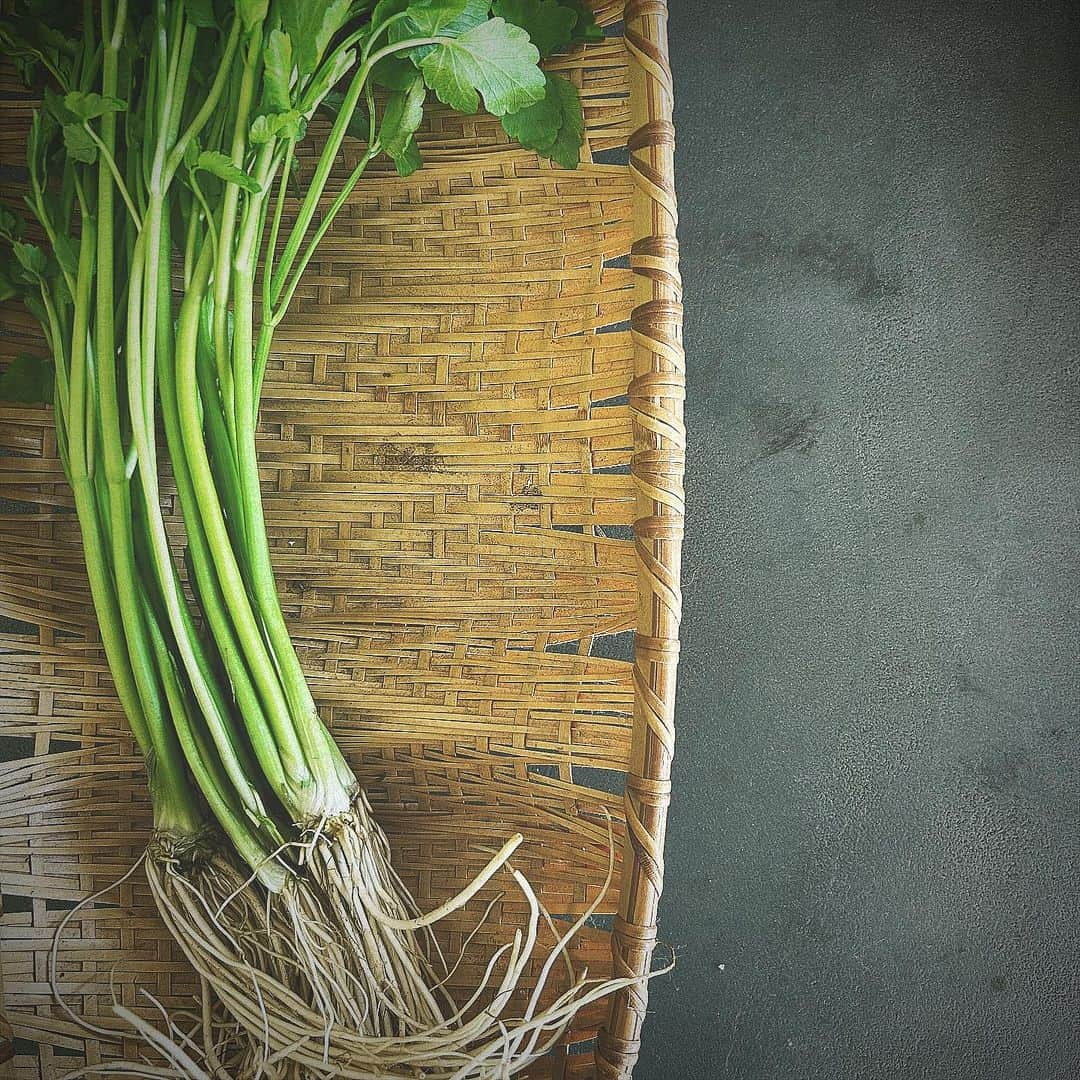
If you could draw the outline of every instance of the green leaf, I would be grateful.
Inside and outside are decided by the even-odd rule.
[[[500,116],[517,111],[542,99],[546,93],[545,76],[538,66],[539,52],[522,29],[498,17],[480,24],[454,40],[434,47],[422,60],[421,67],[426,83],[444,103],[461,112],[474,114],[479,104],[478,92],[489,112]]]
[[[294,140],[301,140],[306,132],[306,121],[297,110],[290,110],[282,113],[265,114],[256,118],[251,127],[249,136],[252,144],[263,145],[279,135]]]
[[[225,154],[218,151],[203,151],[199,156],[196,162],[196,169],[208,172],[226,182],[235,184],[252,193],[257,193],[261,190],[259,184],[254,178],[234,164]]]
[[[40,295],[31,292],[23,295],[23,305],[42,327],[48,327],[48,315],[42,302]]]
[[[584,122],[579,104],[574,112],[567,111],[565,121],[554,144],[542,153],[565,169],[576,169],[581,159],[581,150],[584,140]],[[572,84],[568,84],[576,97],[578,92]]]
[[[564,6],[557,0],[494,0],[493,13],[526,30],[531,40],[543,57],[549,56],[571,44],[574,29],[578,22],[578,14],[570,8]]]
[[[88,121],[110,113],[125,111],[127,107],[126,102],[114,97],[104,97],[96,93],[90,92],[73,91],[65,95],[63,99],[63,106],[76,121]]]
[[[350,49],[343,53],[335,54],[332,62],[328,62],[322,66],[306,90],[299,111],[309,117],[322,100],[344,77],[354,65],[356,58],[356,52]]]
[[[19,76],[20,80],[25,86],[30,87],[38,82],[38,62],[32,55],[15,55],[5,50],[6,54]]]
[[[270,31],[264,53],[264,100],[267,112],[282,113],[289,111],[291,104],[291,83],[293,67],[292,44],[290,37],[277,29]]]
[[[76,41],[80,32],[80,12],[77,4],[63,0],[31,0],[25,6],[27,16],[34,22],[33,35],[38,44],[52,49],[59,55],[75,56],[77,48]],[[65,35],[66,30],[70,36]]]
[[[423,107],[427,92],[422,77],[416,73],[408,90],[394,92],[387,101],[379,131],[379,139],[385,152],[396,161],[404,157],[423,118]]]
[[[603,41],[605,37],[603,29],[597,24],[595,14],[584,0],[559,0],[563,5],[573,10],[577,16],[577,23],[574,28],[573,40],[577,42],[594,42]]]
[[[12,241],[19,239],[25,233],[25,222],[16,214],[7,207],[0,206],[0,235]]]
[[[50,87],[46,87],[43,94],[43,112],[39,114],[50,119],[61,125],[68,123],[76,122],[78,118],[66,106],[64,96],[59,95]]]
[[[373,10],[371,21],[372,26],[375,27],[381,24],[390,16],[404,11],[408,4],[409,0],[377,0]]]
[[[211,28],[218,26],[212,0],[184,0],[187,18],[194,26],[202,28]]]
[[[40,248],[33,244],[16,241],[13,245],[13,251],[20,265],[28,276],[33,280],[42,280],[46,275],[48,267],[48,261],[46,255]]]
[[[280,128],[280,122],[283,114],[264,114],[257,117],[252,123],[249,130],[249,141],[255,145],[263,145],[273,139]]]
[[[334,35],[339,31],[349,17],[351,0],[281,0],[280,7],[282,18],[291,40],[295,63],[302,77],[313,73],[316,69]]]
[[[74,278],[78,272],[78,259],[72,239],[64,233],[57,233],[53,245],[54,256],[60,267]]]
[[[367,111],[363,101],[359,101],[349,120],[346,130],[346,135],[366,142],[369,137],[369,124]],[[332,118],[336,118],[339,114],[344,101],[344,94],[332,91],[326,95],[319,107]]]
[[[371,19],[372,29],[382,26],[388,19],[405,11],[409,4],[409,0],[379,0],[374,8]]]
[[[286,137],[298,141],[302,141],[306,136],[308,121],[305,117],[292,110],[288,115],[288,120],[282,125],[281,134]]]
[[[91,136],[82,124],[74,123],[64,124],[63,131],[64,143],[70,158],[76,161],[91,164],[97,160],[98,149]]]
[[[49,12],[47,17],[31,5],[6,4],[5,10],[15,9],[13,18],[0,18],[0,52],[11,61],[24,80],[29,84],[35,79],[40,64],[58,69],[65,78],[70,78],[72,69],[71,59],[75,54],[75,43],[54,27],[57,21],[72,22],[70,18],[65,19],[63,11]]]
[[[546,92],[543,100],[518,112],[501,118],[502,126],[509,136],[525,147],[535,150],[566,168],[574,169],[579,162],[584,128],[583,115],[579,92],[575,86],[563,77],[549,74],[546,77]]]
[[[19,293],[19,289],[3,267],[0,267],[0,303],[16,297]]]
[[[125,134],[131,150],[142,145],[145,131],[145,102],[141,102],[136,109],[128,111],[125,115]]]
[[[266,18],[268,10],[268,0],[236,0],[236,12],[245,31],[250,31],[259,23]]]
[[[523,146],[543,152],[553,145],[556,140],[563,121],[561,98],[553,86],[554,77],[547,74],[545,96],[541,100],[517,112],[501,117],[501,124],[508,135]]]
[[[406,5],[398,1],[396,7],[405,11],[406,17],[392,25],[389,32],[389,40],[395,43],[414,38],[438,36],[447,37],[458,37],[484,22],[489,16],[491,4],[490,0],[443,0],[430,0],[414,0]],[[408,55],[418,64],[435,46],[425,45],[410,50]]]
[[[411,175],[422,167],[422,160],[419,147],[414,136],[410,138],[402,153],[394,159],[396,170],[399,176],[406,177]]]
[[[374,84],[392,90],[406,90],[411,83],[416,73],[416,66],[404,54],[391,54],[383,57],[372,67],[370,77]]]
[[[0,376],[0,400],[14,403],[29,404],[50,403],[53,399],[53,369],[51,363],[45,359],[21,353]]]
[[[473,0],[411,0],[406,9],[408,15],[401,23],[409,24],[416,36],[433,36],[442,33],[464,14],[470,6],[477,6]],[[489,10],[490,1],[482,6]],[[481,19],[488,14],[486,9]],[[414,36],[412,32],[407,36]]]

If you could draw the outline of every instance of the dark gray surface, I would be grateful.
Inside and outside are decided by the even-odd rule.
[[[655,984],[639,1080],[721,1077],[742,1080],[1074,1080],[1079,1074],[1080,683],[1077,676],[1080,387],[1077,27],[1066,3],[929,3],[675,0],[672,9],[689,373],[689,511],[678,757],[661,936],[679,949],[678,972]]]

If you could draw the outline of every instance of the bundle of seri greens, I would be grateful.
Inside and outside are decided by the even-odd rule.
[[[147,1076],[306,1078],[490,1078],[515,1076],[559,1041],[577,1010],[627,982],[590,980],[570,967],[566,946],[591,912],[560,934],[510,857],[522,838],[514,835],[464,892],[435,911],[421,914],[391,865],[387,843],[353,774],[319,716],[279,606],[260,494],[256,434],[260,394],[274,335],[319,243],[373,160],[387,154],[403,177],[422,166],[415,134],[430,100],[468,114],[485,107],[517,142],[571,169],[578,162],[583,130],[581,103],[573,84],[540,68],[542,57],[601,35],[583,0],[117,0],[70,4],[25,0],[0,23],[3,52],[42,97],[29,131],[26,180],[35,241],[9,205],[0,211],[0,230],[11,247],[0,298],[20,296],[41,325],[52,358],[21,357],[0,376],[4,398],[53,403],[58,450],[73,493],[101,637],[122,706],[145,759],[155,821],[144,868],[161,915],[201,978],[202,1000],[194,1015],[155,1022],[115,1006],[154,1050],[153,1057],[85,1070]],[[471,900],[498,873],[511,875],[530,915],[493,956],[469,1000],[455,1001],[430,927]],[[183,545],[171,541],[161,509],[161,465],[168,459],[186,533]],[[332,121],[312,168],[300,170],[297,151],[317,110]],[[345,139],[359,140],[363,150],[344,182],[329,183]],[[540,972],[534,990],[515,994],[529,967]]]

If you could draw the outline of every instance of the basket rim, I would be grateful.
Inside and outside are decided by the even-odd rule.
[[[628,141],[633,197],[631,265],[638,299],[631,316],[635,371],[628,392],[634,443],[631,471],[636,495],[635,552],[638,574],[637,623],[634,644],[634,720],[624,799],[626,826],[618,911],[611,934],[615,976],[642,977],[650,971],[664,871],[663,855],[674,743],[674,706],[681,609],[680,567],[684,514],[685,433],[682,404],[685,394],[685,362],[682,341],[682,291],[678,265],[677,206],[674,179],[673,83],[668,57],[667,0],[627,0],[624,10],[624,38],[630,66],[630,105],[633,129]],[[647,983],[639,983],[613,995],[606,1024],[600,1030],[594,1057],[597,1080],[629,1080],[637,1060],[647,1004]]]

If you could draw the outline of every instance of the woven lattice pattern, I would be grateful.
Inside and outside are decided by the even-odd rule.
[[[421,139],[427,165],[407,181],[385,173],[362,183],[324,241],[276,341],[263,406],[261,456],[267,515],[283,604],[318,701],[392,840],[397,866],[423,908],[434,906],[459,889],[508,834],[519,829],[528,841],[518,862],[553,913],[579,912],[596,896],[608,867],[608,811],[616,832],[616,883],[601,908],[615,918],[618,971],[647,968],[660,886],[678,603],[678,528],[681,523],[681,381],[663,3],[629,4],[626,33],[556,62],[581,87],[588,129],[587,161],[575,172],[564,172],[507,143],[495,121],[436,113]],[[136,1047],[87,1037],[52,1004],[46,963],[54,929],[71,905],[120,876],[141,853],[150,825],[143,775],[96,637],[76,525],[46,410],[0,406],[0,786],[0,887],[4,894],[2,953],[6,1011],[16,1038],[13,1075],[21,1080],[59,1077],[79,1065],[137,1053]],[[137,876],[73,919],[59,954],[63,990],[77,1014],[109,1019],[113,993],[128,1006],[149,1008],[140,988],[174,1009],[190,1005],[194,981]],[[598,1066],[595,1036],[609,1014],[603,1003],[580,1016],[566,1050],[532,1076],[629,1076],[644,1011],[644,993],[634,991],[614,1003]],[[478,979],[481,959],[521,921],[522,908],[508,897],[478,935],[453,979],[462,988]],[[7,82],[0,140],[3,164],[18,164],[31,103]],[[610,918],[585,931],[573,960],[598,977],[613,972]],[[26,316],[5,306],[0,357],[42,348]],[[477,919],[472,908],[446,927],[442,945],[455,956]],[[621,3],[597,4],[602,21],[618,31]]]

